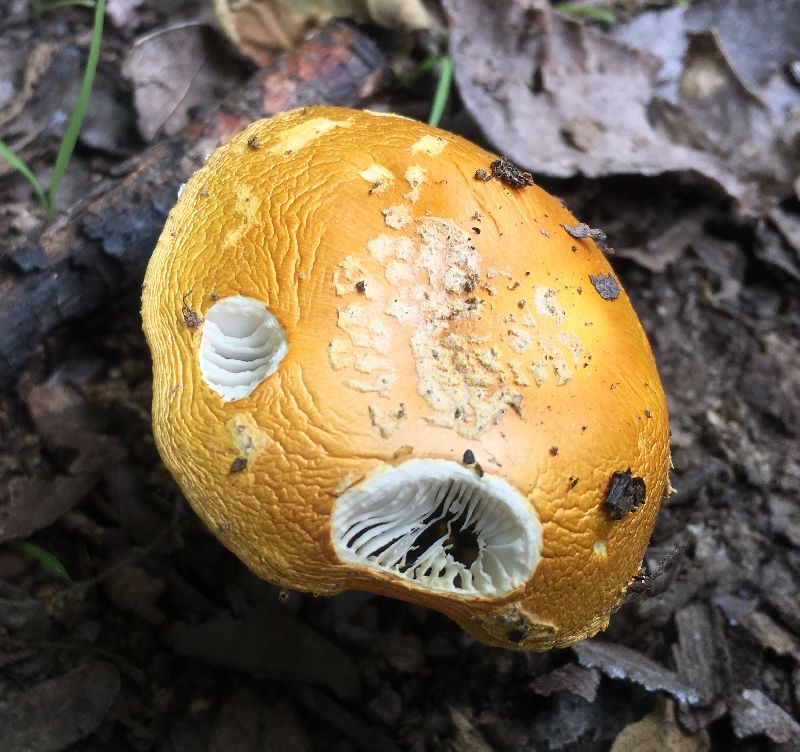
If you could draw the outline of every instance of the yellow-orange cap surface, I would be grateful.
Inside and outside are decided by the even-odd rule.
[[[283,586],[326,595],[354,587],[420,603],[447,613],[479,640],[508,647],[539,649],[567,645],[601,630],[640,566],[668,481],[669,449],[665,400],[647,338],[602,252],[559,201],[535,186],[512,187],[499,179],[476,179],[476,170],[487,170],[497,157],[454,135],[399,116],[322,107],[291,111],[253,125],[214,153],[185,186],[167,222],[147,271],[143,297],[143,324],[154,362],[153,426],[160,453],[195,510],[223,543],[259,576]]]

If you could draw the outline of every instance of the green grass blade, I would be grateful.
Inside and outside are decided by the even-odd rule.
[[[54,210],[56,193],[73,153],[82,126],[93,84],[99,58],[104,20],[104,12],[106,0],[97,0],[95,7],[94,19],[88,57],[79,94],[70,117],[56,156],[48,194],[49,214]]]
[[[6,160],[12,167],[23,175],[30,183],[37,197],[45,211],[49,213],[48,204],[48,198],[42,185],[30,169],[25,163],[5,142],[0,139],[0,157]]]
[[[31,557],[64,579],[72,581],[65,567],[57,557],[36,544],[26,541],[15,541],[9,544],[13,548]]]
[[[597,21],[609,24],[614,24],[617,20],[616,16],[612,11],[598,6],[590,5],[574,5],[571,3],[561,3],[554,6],[555,10],[565,15],[578,16],[582,16],[591,20]]]
[[[433,126],[438,126],[440,122],[449,96],[452,83],[452,74],[453,68],[452,61],[449,55],[442,55],[439,59],[439,76],[429,117],[428,123]]]
[[[402,77],[401,80],[402,84],[406,86],[410,86],[419,78],[432,70],[440,59],[441,55],[437,54],[433,54],[426,57],[409,72]]]

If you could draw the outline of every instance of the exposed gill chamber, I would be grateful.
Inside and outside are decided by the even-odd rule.
[[[465,597],[497,597],[520,587],[531,577],[540,557],[542,526],[528,501],[505,480],[488,474],[481,476],[474,470],[455,462],[439,459],[411,459],[397,466],[377,471],[346,491],[337,501],[332,516],[332,535],[337,554],[342,561],[385,572],[429,590],[459,594]]]

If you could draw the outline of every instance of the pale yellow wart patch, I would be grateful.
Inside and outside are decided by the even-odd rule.
[[[410,210],[406,205],[395,205],[383,209],[382,212],[386,225],[393,229],[401,229],[409,223],[410,223],[412,218]]]
[[[384,263],[386,259],[395,254],[397,245],[396,239],[389,235],[382,234],[367,243],[367,250],[373,258],[377,260],[380,264]]]
[[[604,559],[607,555],[607,547],[604,541],[600,540],[594,541],[593,549],[593,553],[597,556]]]
[[[566,332],[560,332],[558,335],[558,341],[570,352],[574,366],[578,367],[582,361],[583,347],[579,339],[575,334]]]
[[[305,147],[326,133],[336,128],[348,127],[352,125],[351,119],[339,120],[332,120],[328,118],[312,118],[291,128],[281,131],[281,138],[269,147],[269,151],[275,154],[283,155],[294,152]]]
[[[245,231],[255,223],[259,204],[255,194],[249,185],[241,183],[236,185],[234,190],[236,198],[233,211],[234,216],[226,219],[226,225],[227,229],[221,243],[221,250],[225,251],[234,248],[239,245],[241,238]],[[240,218],[237,222],[233,217]]]
[[[371,185],[370,193],[379,195],[383,193],[394,183],[395,177],[392,171],[385,166],[373,163],[367,168],[358,174]]]
[[[391,371],[392,367],[391,363],[388,359],[374,355],[370,353],[358,352],[353,356],[353,368],[360,373],[371,374],[377,371]]]
[[[333,370],[340,370],[347,367],[352,366],[354,360],[352,351],[348,343],[342,339],[338,338],[331,341],[328,346],[328,354],[329,362]]]
[[[338,310],[338,325],[350,338],[353,345],[357,347],[364,347],[384,354],[388,352],[391,343],[389,330],[386,324],[372,315],[368,306],[361,306],[351,305]]]
[[[405,409],[401,406],[398,410],[392,411],[385,411],[378,406],[370,405],[369,410],[370,419],[373,426],[378,429],[379,433],[382,438],[389,438],[397,429],[400,423],[406,416]]]
[[[557,351],[552,351],[551,358],[552,368],[559,386],[563,386],[570,381],[572,377],[572,373],[563,355]]]
[[[226,427],[231,438],[236,457],[246,460],[248,464],[255,460],[265,449],[269,441],[268,435],[260,428],[251,415],[241,413],[237,413],[227,422]]]
[[[518,329],[508,329],[509,341],[509,346],[515,353],[524,353],[530,349],[532,345],[532,338],[529,332]]]
[[[558,323],[563,323],[566,319],[566,314],[558,303],[555,290],[542,286],[537,286],[534,290],[534,305],[538,313],[543,316],[551,317]]]
[[[540,287],[534,292],[542,322],[535,334],[530,329],[538,324],[532,313],[522,314],[524,325],[502,331],[501,336],[511,349],[527,357],[504,364],[501,350],[490,343],[499,335],[480,323],[481,268],[482,260],[469,234],[450,219],[428,216],[414,219],[405,211],[400,222],[386,224],[401,229],[413,223],[414,235],[382,233],[368,242],[363,251],[345,256],[334,279],[335,290],[350,304],[338,310],[338,324],[350,340],[336,339],[329,347],[329,360],[333,370],[350,370],[343,383],[351,389],[391,398],[396,378],[389,352],[401,353],[405,342],[413,357],[417,378],[416,390],[430,412],[422,417],[431,424],[450,427],[466,438],[476,437],[502,419],[511,407],[519,414],[523,398],[522,389],[551,380],[561,385],[573,376],[569,366],[581,352],[578,340],[555,329],[566,318],[551,289]],[[370,421],[382,437],[390,437],[400,420],[396,412],[374,405],[370,407]],[[355,279],[369,280],[356,303]],[[512,278],[506,270],[491,269],[492,277]],[[458,330],[464,319],[472,320],[468,334]],[[364,292],[370,288],[375,293],[367,300]]]
[[[426,170],[418,165],[414,165],[405,170],[404,177],[411,189],[402,196],[413,204],[419,200],[422,186],[426,181]]]
[[[499,277],[511,280],[513,276],[510,271],[504,270],[500,270],[490,266],[486,273],[486,279],[492,279],[496,277]]]
[[[514,384],[518,386],[529,386],[531,382],[523,372],[523,365],[518,361],[510,361],[508,365],[513,377]]]
[[[362,258],[352,255],[344,258],[340,263],[338,268],[334,270],[333,275],[334,289],[337,296],[342,296],[350,293],[354,290],[358,290],[362,296],[369,300],[375,299],[379,294],[380,286],[365,265]]]
[[[534,361],[528,366],[534,378],[535,382],[539,387],[547,381],[548,373],[547,363],[543,355]]]
[[[443,138],[432,135],[424,135],[410,147],[411,154],[424,153],[431,156],[435,156],[441,153],[447,145],[447,141]]]
[[[408,263],[396,260],[392,260],[387,265],[385,271],[386,280],[393,286],[398,286],[405,282],[411,281],[415,279],[415,271],[412,266]]]
[[[396,380],[396,376],[392,373],[383,373],[371,379],[363,379],[351,378],[344,381],[345,385],[350,388],[362,393],[371,392],[376,392],[380,394],[385,394],[394,384]]]

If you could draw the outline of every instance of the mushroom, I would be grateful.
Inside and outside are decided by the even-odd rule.
[[[170,214],[146,273],[142,314],[154,368],[153,427],[160,454],[195,510],[219,539],[259,576],[281,586],[325,595],[358,588],[438,609],[481,641],[510,648],[545,649],[569,645],[606,627],[612,611],[637,573],[668,484],[669,448],[665,399],[646,335],[595,238],[567,232],[579,224],[560,202],[528,180],[507,181],[509,163],[491,179],[495,156],[453,134],[395,115],[313,106],[254,123],[214,153],[186,185]]]

